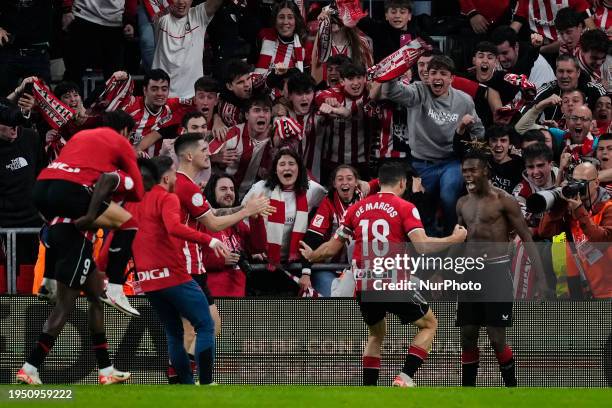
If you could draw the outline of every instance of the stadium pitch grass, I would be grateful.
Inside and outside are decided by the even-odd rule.
[[[36,389],[73,389],[73,400],[7,400],[9,389],[34,389],[30,387],[14,385],[0,385],[2,406],[32,406],[40,407],[49,404],[65,407],[107,408],[111,406],[134,407],[224,407],[286,407],[290,408],[347,407],[389,408],[394,407],[408,408],[415,407],[462,407],[513,408],[522,407],[553,408],[606,407],[612,400],[612,389],[578,388],[517,388],[513,389],[499,388],[430,388],[426,387],[406,389],[383,387],[258,386],[234,386],[224,385],[209,387],[187,386],[152,386],[127,384],[105,387],[92,385],[46,386]]]

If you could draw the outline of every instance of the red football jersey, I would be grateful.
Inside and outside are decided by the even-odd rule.
[[[356,261],[358,267],[363,267],[363,260],[391,256],[390,250],[396,249],[409,240],[407,234],[416,229],[423,227],[418,210],[413,204],[389,192],[379,192],[364,199],[355,204],[348,209],[341,227],[338,231],[338,235],[351,236],[355,239],[355,247],[352,260]]]
[[[133,181],[133,192],[129,197],[136,201],[141,199],[144,194],[142,179],[136,160],[136,155],[128,140],[110,128],[97,128],[79,132],[73,136],[61,151],[58,157],[47,168],[43,169],[38,177],[39,180],[54,179],[64,180],[90,187],[94,185],[102,173],[120,170],[126,173]]]
[[[201,230],[198,219],[211,211],[211,207],[198,186],[189,176],[182,172],[177,172],[177,178],[175,188],[175,194],[179,197],[180,205],[180,218],[182,223],[195,230]],[[182,253],[187,273],[196,275],[206,273],[202,259],[202,251],[199,245],[195,243],[187,241],[183,243]]]
[[[191,280],[184,261],[183,248],[185,241],[196,242],[207,246],[211,240],[210,236],[190,228],[181,223],[180,214],[180,205],[178,197],[157,185],[152,188],[138,205],[137,209],[130,208],[139,223],[139,228],[132,246],[133,254],[137,271],[137,282],[134,282],[136,292],[149,292],[179,285]]]

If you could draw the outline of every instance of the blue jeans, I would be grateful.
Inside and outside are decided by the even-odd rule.
[[[184,332],[181,316],[186,318],[192,325],[196,333],[195,355],[201,384],[208,384],[212,382],[212,369],[214,357],[215,342],[214,333],[214,324],[209,310],[209,306],[205,296],[201,289],[195,281],[191,281],[172,287],[152,292],[146,294],[150,303],[155,310],[163,326],[167,337],[169,357],[177,373],[180,382],[184,384],[194,384],[193,376],[188,355],[183,343],[183,336]]]
[[[140,4],[137,10],[138,25],[139,31],[139,41],[142,63],[145,72],[148,72],[151,68],[155,50],[155,41],[153,25],[149,18],[144,6]]]
[[[338,277],[337,273],[330,271],[313,271],[311,278],[312,284],[314,289],[324,297],[331,297],[331,286],[334,279]]]
[[[446,161],[435,162],[425,161],[413,158],[412,165],[421,178],[426,191],[426,195],[434,199],[436,203],[429,208],[433,211],[423,214],[423,222],[427,232],[430,235],[434,235],[434,223],[435,211],[438,199],[441,201],[444,218],[444,234],[447,235],[451,233],[457,221],[456,210],[456,204],[463,191],[463,185],[464,181],[461,171],[461,165],[459,160],[453,159]]]

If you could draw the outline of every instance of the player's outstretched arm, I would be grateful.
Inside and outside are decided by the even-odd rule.
[[[344,246],[344,239],[336,234],[336,235],[326,242],[322,244],[315,250],[314,250],[304,242],[300,240],[300,251],[303,257],[312,263],[322,261],[326,259],[335,255],[341,251]]]
[[[452,245],[464,242],[467,235],[467,230],[462,226],[456,225],[453,233],[449,236],[440,238],[434,237],[430,237],[425,233],[424,229],[419,228],[411,231],[408,234],[410,241],[414,246],[416,251],[423,254],[439,252],[446,249]]]
[[[245,218],[250,217],[255,215],[268,216],[272,214],[276,211],[275,208],[270,205],[270,200],[261,194],[260,195],[252,197],[247,201],[243,208],[232,214],[220,216],[216,215],[211,211],[198,219],[207,229],[213,232],[221,231],[239,222]]]
[[[180,217],[180,205],[178,197],[173,194],[169,194],[163,202],[162,215],[164,225],[168,232],[173,236],[182,240],[198,243],[202,245],[210,247],[218,257],[224,257],[230,252],[224,244],[219,240],[209,235],[191,228],[181,222]]]

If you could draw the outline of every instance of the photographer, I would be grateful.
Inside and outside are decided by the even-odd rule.
[[[258,216],[257,218],[250,218],[248,226],[244,221],[218,232],[207,231],[210,235],[224,243],[232,251],[224,257],[217,256],[214,251],[203,247],[203,260],[208,276],[208,285],[213,297],[244,297],[246,293],[246,275],[248,271],[241,269],[241,256],[266,252],[266,236],[263,218]],[[236,186],[234,180],[226,174],[216,175],[211,176],[205,188],[204,193],[212,208],[229,208],[238,206]]]
[[[586,162],[579,165],[574,169],[571,178],[562,191],[562,200],[557,201],[551,210],[545,214],[540,223],[539,231],[542,236],[551,237],[565,230],[569,241],[574,242],[575,248],[571,247],[566,250],[568,283],[572,297],[581,298],[581,289],[576,284],[581,276],[587,283],[593,298],[612,298],[612,273],[608,263],[612,260],[612,247],[603,248],[589,243],[606,242],[612,242],[612,201],[606,190],[600,186],[597,169],[593,164]]]
[[[529,197],[535,193],[543,190],[547,190],[554,187],[554,184],[558,170],[552,163],[553,155],[552,150],[543,143],[536,143],[523,149],[522,156],[525,163],[525,169],[522,174],[523,179],[517,184],[513,191],[513,195],[518,202],[534,238],[538,235],[537,230],[542,214],[533,212],[528,210],[526,204]]]

